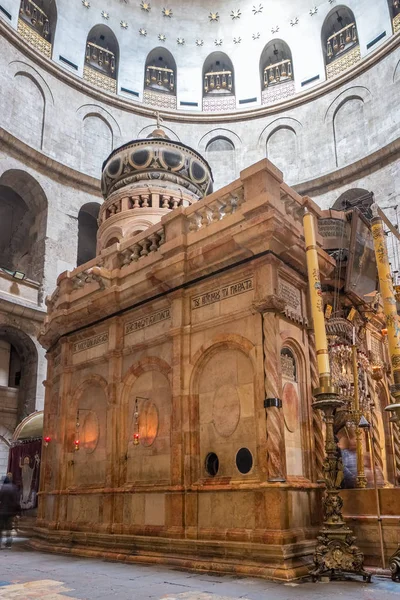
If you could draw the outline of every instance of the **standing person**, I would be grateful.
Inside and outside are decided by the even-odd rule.
[[[5,532],[6,538],[6,548],[10,548],[12,541],[11,532],[13,524],[13,520],[19,511],[19,500],[17,488],[11,481],[7,475],[0,490],[0,550],[1,548],[2,533]]]

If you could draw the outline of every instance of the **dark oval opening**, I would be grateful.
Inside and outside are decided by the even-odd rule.
[[[241,448],[236,455],[236,465],[240,473],[247,474],[251,469],[253,465],[253,458],[251,452],[246,448]]]
[[[211,452],[206,456],[205,463],[205,468],[207,472],[210,476],[214,477],[217,475],[219,468],[219,461],[218,457],[215,453]]]

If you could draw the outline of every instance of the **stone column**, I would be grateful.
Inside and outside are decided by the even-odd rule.
[[[282,382],[280,362],[279,325],[279,315],[284,309],[284,301],[276,296],[269,296],[256,307],[262,315],[263,339],[264,377],[265,396],[264,405],[266,410],[267,462],[267,477],[269,482],[284,482],[286,478],[286,462],[284,436],[284,427],[281,396],[282,390]]]

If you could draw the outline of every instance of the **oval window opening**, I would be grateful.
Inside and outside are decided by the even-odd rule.
[[[251,452],[246,448],[242,448],[237,452],[236,459],[236,465],[239,472],[243,474],[247,474],[251,469],[253,465],[253,458]]]
[[[214,453],[212,452],[207,455],[205,461],[205,468],[207,472],[210,476],[214,477],[217,475],[219,468],[219,461],[218,456]]]

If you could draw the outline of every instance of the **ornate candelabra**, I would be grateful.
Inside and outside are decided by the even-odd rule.
[[[342,407],[345,403],[339,392],[338,388],[332,386],[327,340],[323,307],[323,302],[317,251],[314,220],[311,214],[306,209],[304,217],[304,226],[308,275],[311,305],[315,334],[315,340],[319,378],[319,387],[313,390],[314,397],[313,410],[320,410],[324,413],[326,422],[326,442],[325,446],[326,456],[323,466],[326,488],[323,501],[323,525],[317,537],[317,543],[314,556],[314,567],[310,572],[315,582],[325,573],[329,573],[331,577],[337,573],[348,572],[362,575],[364,580],[371,581],[371,575],[363,569],[364,555],[355,544],[355,537],[352,531],[345,523],[342,514],[343,501],[339,493],[339,487],[343,475],[340,455],[334,437],[334,419],[337,409]]]
[[[387,329],[387,337],[394,382],[390,387],[394,401],[384,409],[392,413],[390,421],[393,423],[395,428],[400,428],[400,319],[397,311],[395,294],[392,280],[383,224],[377,205],[373,204],[371,208],[373,215],[371,222],[371,228],[373,239],[379,279],[380,288],[383,304]],[[389,565],[393,580],[400,580],[400,545],[395,553],[389,558]]]

